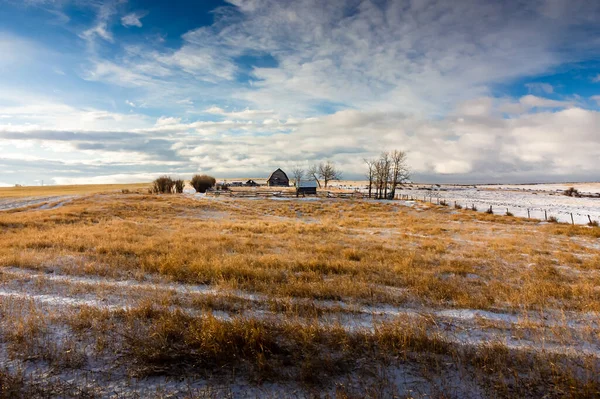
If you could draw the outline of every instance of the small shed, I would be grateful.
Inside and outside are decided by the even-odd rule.
[[[248,180],[245,184],[245,186],[250,187],[255,187],[259,185],[258,183],[257,183],[253,180]]]
[[[289,185],[289,179],[287,175],[279,168],[272,173],[271,174],[267,180],[267,185],[270,186],[283,186],[288,187]]]
[[[317,193],[317,182],[314,180],[310,180],[308,181],[300,181],[300,182],[297,188],[297,192],[298,194],[309,195],[316,195]]]

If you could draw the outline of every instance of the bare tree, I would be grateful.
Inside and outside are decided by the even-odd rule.
[[[376,163],[377,161],[372,159],[370,160],[365,158],[364,161],[368,167],[368,171],[366,175],[368,179],[369,183],[368,188],[368,193],[370,199],[372,195],[373,182],[374,183],[376,172],[375,174],[376,168]]]
[[[410,178],[410,171],[407,162],[407,155],[405,151],[394,150],[390,154],[390,170],[391,198],[395,197],[396,187],[404,182]]]
[[[341,180],[341,171],[338,170],[332,162],[328,161],[325,163],[321,162],[318,167],[318,172],[319,176],[323,179],[324,183],[324,187],[327,188],[329,181],[334,180]]]
[[[367,176],[370,181],[369,187],[371,193],[371,185],[374,184],[375,188],[375,198],[394,198],[397,186],[410,178],[410,170],[407,163],[407,154],[403,151],[395,150],[390,152],[382,152],[377,160],[364,160],[368,168],[368,172]]]
[[[388,152],[382,152],[379,158],[376,162],[375,167],[375,172],[377,187],[376,198],[387,198],[388,184],[389,177],[390,171],[390,157]]]
[[[305,176],[306,175],[306,171],[301,166],[297,165],[293,167],[292,174],[292,175],[294,179],[294,183],[296,188],[298,188],[301,181]]]
[[[294,167],[292,171],[292,175],[294,179],[294,184],[296,188],[296,197],[300,196],[299,195],[299,189],[302,178],[304,177],[306,172],[305,171],[301,166],[298,165],[294,166]]]
[[[315,164],[314,164],[310,166],[307,172],[308,177],[312,178],[313,179],[317,182],[319,188],[321,188],[321,184],[319,178],[319,166]]]

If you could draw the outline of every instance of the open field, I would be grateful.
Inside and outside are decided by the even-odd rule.
[[[31,197],[46,197],[63,196],[85,194],[114,191],[120,191],[124,189],[131,190],[145,189],[149,187],[151,183],[135,183],[133,184],[108,184],[96,185],[92,184],[88,185],[58,185],[36,186],[2,187],[0,187],[0,199]]]
[[[591,397],[600,395],[600,228],[553,224],[406,201],[211,198],[197,195],[97,194],[71,196],[59,206],[32,206],[0,212],[0,396],[133,397],[400,397]]]

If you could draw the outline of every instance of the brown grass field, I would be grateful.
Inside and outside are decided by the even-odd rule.
[[[337,199],[290,199],[214,198],[185,195],[149,195],[131,185],[140,192],[120,193],[120,187],[72,188],[23,193],[22,197],[70,195],[69,201],[31,205],[0,211],[0,397],[190,397],[482,398],[549,397],[587,398],[600,396],[600,228],[543,223],[416,202]],[[17,198],[10,189],[1,189],[0,196]]]
[[[134,184],[129,184],[79,185],[66,185],[58,186],[54,185],[44,186],[30,186],[8,187],[0,187],[0,198],[38,197],[43,196],[55,196],[85,194],[90,194],[94,193],[127,190],[132,190],[145,189],[150,186],[150,183],[138,183]]]

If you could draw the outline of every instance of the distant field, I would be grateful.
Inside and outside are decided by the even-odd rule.
[[[45,196],[55,196],[70,195],[87,194],[120,190],[125,189],[133,190],[140,189],[144,189],[150,186],[150,183],[135,183],[133,184],[115,184],[93,185],[66,185],[32,186],[0,188],[0,198],[36,197]]]
[[[346,200],[317,198],[249,199],[187,195],[114,194],[74,196],[50,206],[8,210],[0,214],[0,397],[25,393],[32,397],[244,397],[433,398],[594,397],[600,393],[600,228],[554,224],[409,201]]]

